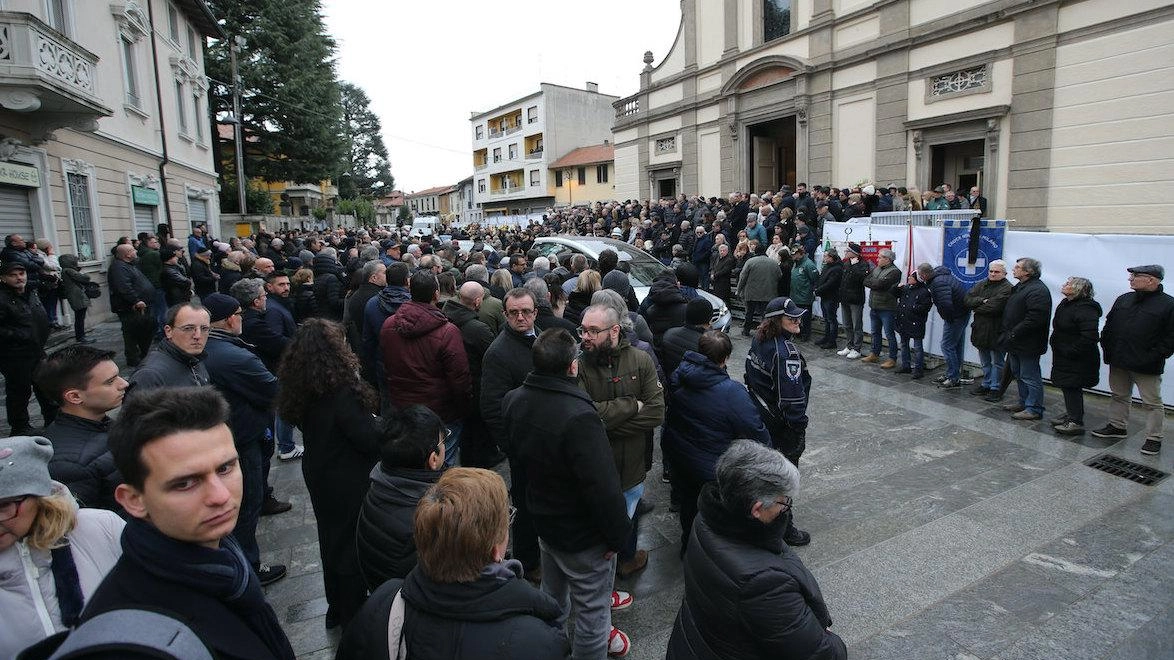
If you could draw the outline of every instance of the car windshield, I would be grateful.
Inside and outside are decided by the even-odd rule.
[[[641,250],[628,245],[621,246],[609,244],[605,247],[627,255],[627,260],[622,255],[620,260],[626,260],[629,265],[629,278],[634,286],[650,286],[656,276],[666,271],[668,267]]]

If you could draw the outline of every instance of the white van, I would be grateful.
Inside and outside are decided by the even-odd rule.
[[[436,216],[424,216],[413,219],[412,227],[410,231],[410,236],[417,237],[428,235],[435,236],[440,222]]]

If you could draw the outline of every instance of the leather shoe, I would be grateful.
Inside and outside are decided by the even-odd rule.
[[[1041,419],[1041,415],[1024,409],[1017,412],[1011,415],[1012,419],[1027,421],[1032,421]]]
[[[1012,402],[1003,405],[1002,408],[1008,412],[1017,413],[1025,410],[1025,406],[1020,403],[1016,402]]]
[[[281,502],[271,495],[263,502],[261,513],[262,516],[274,515],[290,511],[293,505],[289,502]]]
[[[784,537],[785,543],[790,546],[804,546],[810,543],[811,537],[809,533],[792,526],[788,531]]]
[[[895,367],[897,363],[893,359],[889,359],[880,364],[880,368],[885,369],[890,369]]]
[[[879,362],[879,358],[875,355],[871,354],[861,359],[861,362],[866,363],[874,363]]]
[[[636,551],[635,555],[629,560],[622,562],[617,565],[617,575],[621,578],[627,578],[646,567],[648,562],[648,554],[647,550],[641,549]]]

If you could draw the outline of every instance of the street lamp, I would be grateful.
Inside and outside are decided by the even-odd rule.
[[[573,207],[573,184],[574,168],[568,168],[563,176],[566,179],[568,191],[568,205]]]
[[[244,165],[243,135],[240,84],[240,77],[238,72],[237,55],[246,43],[244,38],[238,35],[232,38],[229,45],[232,82],[233,110],[232,121],[234,129],[236,173],[237,177],[239,213],[243,216],[247,214],[246,197],[247,193]]]

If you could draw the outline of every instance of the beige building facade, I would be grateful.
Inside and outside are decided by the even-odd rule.
[[[645,198],[683,193],[716,196],[737,190],[762,192],[801,182],[837,186],[871,182],[878,185],[982,187],[994,216],[1016,220],[1016,228],[1083,232],[1174,233],[1174,204],[1157,192],[1174,181],[1174,42],[1174,3],[1164,0],[682,0],[680,29],[667,55],[657,65],[647,52],[638,94],[615,102],[616,198]]]
[[[183,240],[199,222],[217,226],[218,186],[214,168],[203,54],[205,38],[219,34],[215,21],[203,0],[128,0],[112,3],[71,0],[4,0],[0,2],[0,234],[50,239],[59,254],[78,254],[82,270],[103,283],[110,250],[119,237],[164,229]],[[86,322],[101,322],[108,311],[106,296],[96,299]]]

